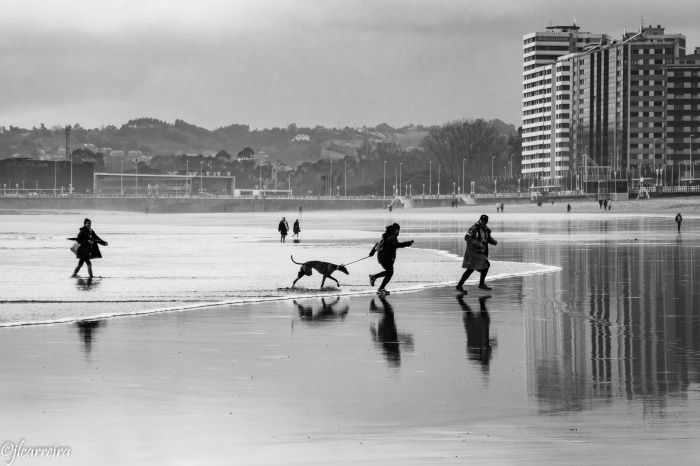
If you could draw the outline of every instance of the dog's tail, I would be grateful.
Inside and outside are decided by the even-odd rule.
[[[297,262],[293,259],[293,255],[290,255],[290,257],[292,261],[293,262],[298,265],[303,265],[303,263],[299,263]]]

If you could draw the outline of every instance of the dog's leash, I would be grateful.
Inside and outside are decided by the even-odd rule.
[[[343,264],[341,264],[345,266],[348,265],[364,260],[372,256],[366,256],[361,258],[348,263]]]

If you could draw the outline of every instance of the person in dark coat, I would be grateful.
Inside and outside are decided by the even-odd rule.
[[[299,220],[297,219],[296,219],[293,225],[293,236],[297,236],[298,237],[300,230]]]
[[[98,245],[108,246],[108,243],[102,240],[91,228],[91,220],[86,218],[84,221],[84,225],[79,231],[77,238],[75,238],[79,245],[75,255],[79,260],[78,264],[74,271],[72,276],[76,277],[83,264],[87,264],[89,276],[91,279],[93,276],[91,259],[102,258],[102,256]]]
[[[683,220],[681,213],[678,213],[675,218],[675,220],[677,224],[677,229],[680,234],[681,227],[681,224]]]
[[[478,288],[486,290],[492,290],[485,283],[485,278],[491,265],[488,259],[488,244],[497,245],[497,241],[491,237],[491,230],[487,227],[488,219],[488,215],[481,215],[479,221],[472,226],[465,235],[465,239],[467,245],[462,266],[465,270],[456,287],[456,291],[465,292],[463,286],[465,282],[473,272],[475,270],[479,270],[481,274]]]
[[[570,204],[571,203],[567,204],[567,213],[570,213],[571,209],[571,205]]]
[[[278,231],[280,232],[281,238],[280,242],[285,242],[285,240],[289,230],[289,227],[285,217],[283,217],[278,226]]]
[[[410,246],[415,242],[411,241],[403,242],[398,242],[398,237],[400,230],[400,226],[396,223],[386,227],[386,231],[382,235],[381,240],[374,245],[369,255],[372,256],[376,253],[378,262],[385,270],[374,275],[370,274],[369,277],[370,285],[373,287],[377,278],[383,277],[383,280],[378,290],[378,294],[390,294],[386,287],[393,275],[394,271],[393,267],[396,256],[396,249]]]

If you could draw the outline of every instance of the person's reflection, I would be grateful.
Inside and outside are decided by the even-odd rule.
[[[84,291],[89,291],[95,288],[99,285],[100,281],[94,279],[91,277],[89,278],[78,278],[76,281],[76,286],[79,290]]]
[[[382,313],[382,317],[377,324],[370,324],[370,330],[373,342],[381,349],[390,367],[399,367],[401,362],[400,351],[402,346],[409,351],[413,351],[414,345],[413,336],[409,334],[399,334],[397,330],[392,305],[387,301],[385,296],[379,295],[378,297],[382,304],[381,310],[376,304],[374,298],[371,300],[369,308],[370,312],[375,312]]]
[[[299,318],[303,321],[317,323],[329,323],[335,321],[341,321],[345,319],[349,309],[349,305],[345,304],[344,306],[338,308],[338,304],[340,303],[340,297],[337,297],[334,301],[327,303],[325,298],[321,298],[321,305],[315,312],[312,306],[303,305],[295,300],[293,302],[297,306]]]
[[[75,324],[79,331],[79,335],[83,343],[83,350],[87,357],[90,355],[92,350],[92,345],[94,337],[100,327],[102,327],[107,324],[105,321],[97,320],[83,320],[85,321],[80,321]]]
[[[467,352],[470,360],[480,363],[483,372],[488,373],[490,363],[492,355],[492,341],[490,338],[490,318],[486,306],[486,302],[491,296],[479,297],[480,311],[477,317],[474,313],[471,308],[464,300],[464,295],[458,295],[457,299],[464,313],[463,318],[467,342]]]

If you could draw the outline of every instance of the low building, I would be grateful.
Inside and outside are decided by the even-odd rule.
[[[9,191],[20,193],[46,191],[57,191],[67,193],[71,191],[71,178],[73,186],[73,192],[82,194],[91,193],[93,188],[94,163],[73,163],[63,160],[36,160],[28,158],[9,158],[0,160],[0,186],[5,194]]]
[[[94,192],[98,195],[140,195],[185,196],[201,194],[216,195],[233,195],[235,188],[235,176],[221,175],[190,175],[184,174],[180,175],[144,173],[94,173]]]

